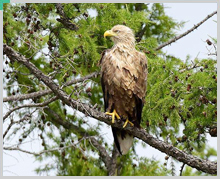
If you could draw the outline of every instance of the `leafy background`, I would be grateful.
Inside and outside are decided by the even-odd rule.
[[[216,57],[208,55],[204,58],[190,58],[182,59],[161,51],[155,51],[156,47],[174,37],[179,29],[184,26],[184,22],[178,22],[166,15],[163,4],[148,5],[144,4],[65,4],[63,9],[65,15],[77,30],[71,30],[61,22],[62,17],[54,4],[4,4],[4,42],[28,58],[41,70],[46,74],[50,74],[60,86],[68,80],[89,74],[100,69],[97,65],[102,51],[112,46],[112,41],[103,38],[103,32],[116,24],[123,24],[133,28],[137,38],[137,48],[147,54],[149,75],[148,82],[148,88],[141,126],[156,137],[167,140],[175,146],[192,154],[207,159],[217,155],[215,150],[207,145],[207,135],[215,136],[217,113],[217,74]],[[6,142],[12,140],[17,134],[18,138],[15,142],[22,146],[25,141],[36,139],[41,145],[40,149],[44,150],[67,146],[75,142],[80,145],[74,150],[68,148],[64,150],[46,153],[35,159],[43,163],[47,158],[51,158],[56,162],[42,165],[35,170],[37,174],[46,174],[53,170],[58,175],[106,175],[106,171],[101,161],[97,157],[97,153],[86,140],[82,140],[80,136],[54,123],[52,114],[44,109],[40,109],[33,113],[34,118],[28,122],[21,123],[13,128],[12,132],[7,135]],[[46,87],[25,68],[16,62],[12,62],[4,57],[4,88],[8,96],[18,94],[26,94],[46,89]],[[132,152],[121,160],[125,164],[121,169],[121,175],[174,175],[175,166],[166,170],[168,158],[157,161],[153,159],[139,156],[134,147]],[[61,118],[87,130],[92,135],[100,135],[100,141],[110,153],[112,149],[112,143],[108,143],[102,135],[103,124],[95,121],[91,124],[89,119],[66,107],[62,102],[57,101],[50,104],[50,109],[55,111]],[[103,104],[101,88],[99,78],[95,78],[84,83],[67,87],[64,91],[69,94],[73,93],[72,98],[81,100],[93,105],[97,104],[98,108],[103,111]],[[205,175],[200,172],[194,172],[187,166],[182,174],[187,175]],[[30,109],[16,112],[16,116],[20,118],[34,111]],[[52,96],[31,99],[35,103],[43,102]],[[13,107],[24,104],[22,102],[9,102],[7,107]],[[184,70],[195,64],[199,66],[190,70]],[[213,36],[210,41],[216,46],[216,40]],[[90,15],[91,10],[95,11],[97,16]],[[39,138],[35,139],[37,134]],[[134,142],[138,145],[138,141]]]

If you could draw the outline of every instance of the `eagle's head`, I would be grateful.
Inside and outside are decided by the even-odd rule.
[[[115,43],[113,44],[123,43],[127,45],[134,46],[135,46],[135,37],[133,32],[129,27],[122,25],[115,25],[111,30],[108,30],[104,33],[104,37],[109,36],[110,36],[112,40]]]

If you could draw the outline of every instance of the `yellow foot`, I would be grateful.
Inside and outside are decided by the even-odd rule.
[[[135,126],[134,125],[131,121],[130,122],[127,118],[123,126],[124,129],[126,127],[129,122],[131,126]]]
[[[120,117],[117,113],[115,109],[114,109],[112,113],[108,112],[105,113],[105,114],[113,116],[112,117],[112,123],[114,123],[115,119],[115,115],[117,119],[120,119]]]

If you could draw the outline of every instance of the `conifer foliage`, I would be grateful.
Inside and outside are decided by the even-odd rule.
[[[50,174],[51,171],[58,175],[179,175],[179,168],[174,168],[173,160],[183,162],[180,175],[215,175],[217,170],[215,161],[209,161],[211,157],[217,155],[215,150],[207,145],[207,136],[217,137],[217,41],[213,38],[208,39],[204,44],[207,48],[207,58],[203,59],[194,58],[180,59],[163,52],[162,45],[176,37],[175,31],[182,27],[184,23],[176,21],[165,14],[163,4],[141,4],[137,3],[123,4],[90,3],[52,4],[37,4],[28,3],[24,4],[4,4],[3,40],[4,48],[3,76],[5,96],[3,100],[4,104],[4,114],[3,118],[4,124],[3,136],[4,142],[3,148],[5,152],[15,150],[34,155],[39,162],[52,158],[55,162],[44,165],[36,169],[36,173],[40,175]],[[102,51],[112,46],[112,41],[103,38],[104,32],[117,24],[123,24],[133,29],[136,36],[136,48],[146,54],[148,61],[148,76],[146,100],[143,111],[141,129],[134,129],[134,135],[138,138],[134,143],[134,147],[142,140],[144,144],[148,144],[169,155],[159,161],[155,161],[151,156],[145,157],[140,157],[139,152],[135,147],[125,156],[120,156],[112,143],[107,140],[104,129],[108,129],[106,122],[108,118],[104,115],[102,90],[101,89],[98,64]],[[27,146],[36,140],[41,144],[41,151],[36,151]],[[171,153],[173,148],[188,154],[189,158]],[[169,150],[165,150],[160,145],[162,141],[169,146]],[[145,140],[140,132],[151,135]],[[201,164],[194,164],[190,160],[194,161],[198,159]],[[171,160],[171,168],[166,164]],[[194,172],[191,167],[195,168],[199,171]],[[121,127],[120,121],[115,126]],[[185,164],[190,165],[184,168]],[[150,138],[154,139],[153,143]]]

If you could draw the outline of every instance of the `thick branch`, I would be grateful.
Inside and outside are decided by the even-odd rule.
[[[155,50],[159,50],[166,46],[172,44],[170,43],[176,42],[176,41],[190,33],[196,29],[206,21],[214,15],[217,14],[217,11],[214,11],[214,12],[208,15],[207,17],[197,24],[193,26],[193,27],[182,34],[178,36],[177,36],[170,40],[162,44],[155,49]]]
[[[117,161],[117,157],[120,155],[115,145],[114,146],[112,153],[111,162],[111,164],[110,162],[111,167],[108,174],[109,176],[113,176],[117,175],[117,166],[118,168]]]
[[[52,81],[49,77],[44,74],[35,66],[24,57],[16,52],[10,47],[4,44],[3,52],[9,57],[9,59],[13,58],[27,67],[31,72],[34,75],[40,80],[46,84],[54,93],[60,99],[66,104],[77,110],[90,116],[97,119],[97,120],[105,122],[105,123],[114,127],[122,129],[123,127],[123,121],[118,121],[113,124],[111,122],[110,116],[105,115],[104,113],[100,112],[95,109],[93,109],[90,105],[81,103],[70,98],[65,92],[61,90],[59,86]],[[149,134],[143,129],[135,127],[131,127],[127,126],[127,127],[123,129],[129,132],[136,137],[153,147],[168,155],[173,157],[179,161],[184,163],[192,167],[207,173],[212,174],[217,174],[217,163],[201,159],[195,156],[190,155],[167,143],[156,138]]]
[[[108,154],[105,148],[106,147],[104,147],[101,145],[99,143],[94,137],[91,137],[90,140],[92,144],[99,152],[101,158],[105,165],[107,169],[107,171],[110,171],[112,167],[111,164],[111,158]]]

